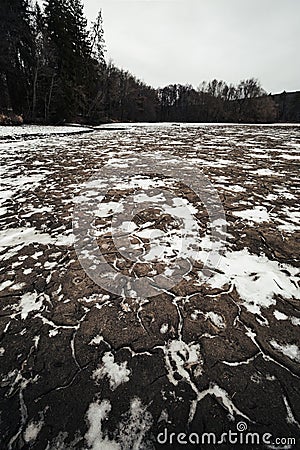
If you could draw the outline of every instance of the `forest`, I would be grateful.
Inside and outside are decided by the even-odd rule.
[[[279,107],[276,97],[267,94],[255,78],[246,79],[235,85],[220,81],[200,82],[197,89],[190,85],[174,84],[157,89],[152,88],[127,71],[121,70],[112,63],[105,60],[105,45],[103,23],[101,10],[90,27],[85,16],[81,0],[45,0],[43,8],[29,0],[1,0],[0,7],[0,124],[23,122],[27,123],[60,124],[74,122],[84,124],[97,124],[117,121],[148,122],[167,121],[190,122],[234,122],[267,123],[282,120],[299,120],[299,111],[293,114],[293,106],[289,106],[289,116],[284,109],[284,104]],[[296,102],[299,107],[299,97]]]

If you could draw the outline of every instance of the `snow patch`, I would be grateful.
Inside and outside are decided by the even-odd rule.
[[[131,400],[129,411],[124,414],[121,422],[116,429],[111,439],[103,429],[103,422],[108,419],[112,408],[109,400],[98,401],[91,404],[87,412],[87,420],[89,424],[89,428],[85,436],[89,450],[121,450],[125,449],[138,450],[142,448],[153,448],[145,443],[145,435],[152,425],[153,421],[152,415],[148,411],[139,398],[135,398]]]
[[[102,343],[103,341],[104,340],[102,336],[98,335],[96,336],[90,341],[89,345],[100,345],[101,341]]]
[[[160,333],[162,334],[166,334],[168,330],[169,326],[168,324],[162,324],[161,328],[160,329]]]
[[[253,209],[250,209],[242,211],[236,211],[232,213],[235,216],[241,218],[250,222],[261,223],[270,221],[270,217],[268,213],[266,208],[258,206]]]
[[[181,378],[189,382],[190,380],[190,374],[188,370],[193,367],[196,367],[198,376],[202,373],[202,368],[203,362],[202,357],[200,351],[200,345],[191,343],[187,344],[181,340],[172,340],[167,346],[163,347],[168,375],[167,375],[170,382],[176,386],[177,386],[179,382],[175,374],[179,374]]]
[[[127,369],[127,361],[120,364],[114,362],[114,355],[110,352],[108,352],[103,355],[102,361],[103,365],[94,371],[92,375],[92,378],[98,381],[98,380],[103,379],[106,375],[109,379],[111,389],[114,390],[120,385],[129,381],[130,370]]]
[[[24,432],[24,439],[26,443],[34,442],[36,439],[44,424],[44,421],[39,421],[41,422],[30,422],[27,426]]]
[[[227,326],[226,325],[222,316],[221,315],[211,311],[207,313],[206,312],[205,317],[208,319],[218,328],[223,329]]]
[[[40,311],[43,305],[43,300],[40,296],[40,298],[38,301],[39,295],[36,293],[25,293],[21,298],[20,304],[19,305],[19,309],[21,313],[21,319],[24,319],[23,320],[27,318],[29,313],[33,311]]]
[[[270,344],[273,348],[289,358],[290,359],[297,362],[298,363],[300,363],[300,349],[294,344],[279,344],[276,340],[272,340],[271,342],[270,340]]]
[[[261,308],[266,308],[276,304],[275,294],[287,299],[292,298],[300,299],[300,290],[296,287],[298,270],[291,266],[270,260],[264,255],[259,256],[252,254],[246,248],[236,252],[228,252],[219,259],[218,270],[222,273],[217,273],[207,281],[214,288],[222,289],[228,282],[234,285],[248,311],[254,314],[261,314]],[[288,276],[285,272],[286,271],[292,275]]]
[[[111,410],[111,403],[107,400],[105,400],[100,403],[96,402],[90,404],[87,414],[87,419],[89,423],[89,428],[85,436],[89,449],[94,450],[121,450],[119,444],[111,440],[103,433],[102,428],[102,422],[107,419],[108,415]]]
[[[288,316],[285,314],[277,310],[276,309],[273,313],[273,314],[277,320],[281,321],[282,320],[288,320]]]

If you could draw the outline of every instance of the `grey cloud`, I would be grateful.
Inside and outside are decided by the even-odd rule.
[[[119,66],[129,70],[139,78],[156,87],[172,83],[192,84],[196,86],[203,80],[209,80],[215,77],[230,82],[236,82],[244,78],[252,76],[258,77],[267,91],[276,92],[300,89],[300,61],[298,54],[300,39],[299,19],[300,15],[300,0],[132,0],[84,0],[87,16],[91,20],[96,16],[98,9],[102,8],[104,21],[105,34],[108,51],[107,57],[112,59]]]

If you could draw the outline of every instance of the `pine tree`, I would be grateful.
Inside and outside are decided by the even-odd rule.
[[[0,99],[0,104],[5,103],[12,107],[14,111],[20,114],[27,115],[30,108],[30,97],[32,73],[32,69],[34,54],[34,40],[31,28],[31,13],[28,0],[1,0],[0,5],[0,76],[3,90],[2,99]]]
[[[56,120],[67,120],[84,113],[86,106],[87,99],[86,90],[88,73],[91,60],[91,47],[87,30],[87,22],[83,13],[83,6],[79,0],[48,0],[45,9],[45,15],[47,27],[48,41],[48,45],[53,48],[54,58],[57,74],[55,86],[51,101],[51,109]]]

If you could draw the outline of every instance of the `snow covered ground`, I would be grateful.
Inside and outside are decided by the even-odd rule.
[[[0,140],[4,140],[9,138],[14,139],[27,138],[35,136],[52,136],[58,134],[67,134],[78,133],[83,132],[89,130],[89,128],[76,125],[64,126],[51,126],[29,125],[24,125],[22,126],[0,126]]]
[[[61,127],[0,127],[0,368],[1,373],[0,432],[3,448],[123,450],[161,448],[155,437],[166,428],[170,432],[212,432],[219,436],[244,421],[253,432],[299,438],[300,426],[299,378],[300,374],[299,242],[300,230],[299,189],[300,128],[296,126],[273,126],[197,124],[118,124],[102,127],[88,134],[64,135],[82,129]],[[213,239],[212,226],[204,204],[190,188],[199,174],[206,175],[217,192],[224,210],[224,219],[214,220],[219,226],[218,238],[223,245],[217,263],[205,266]],[[78,237],[75,226],[93,212],[93,221],[85,236],[92,235],[106,262],[121,278],[111,275],[110,284],[95,283],[83,266],[101,275],[92,253]],[[183,185],[180,177],[164,177],[157,169],[165,166],[166,173],[175,165],[186,176],[191,169],[190,183]],[[126,281],[119,291],[115,286],[128,279],[139,280],[139,294]],[[131,163],[139,167],[140,175],[126,176]],[[111,177],[91,180],[99,174],[110,173]],[[252,448],[291,448],[270,446],[252,446]],[[206,192],[207,204],[212,200],[212,192]],[[131,218],[129,206],[134,205],[135,216]],[[178,279],[178,271],[185,262],[185,269]],[[92,206],[87,213],[80,205]],[[171,286],[167,280],[177,280]]]

